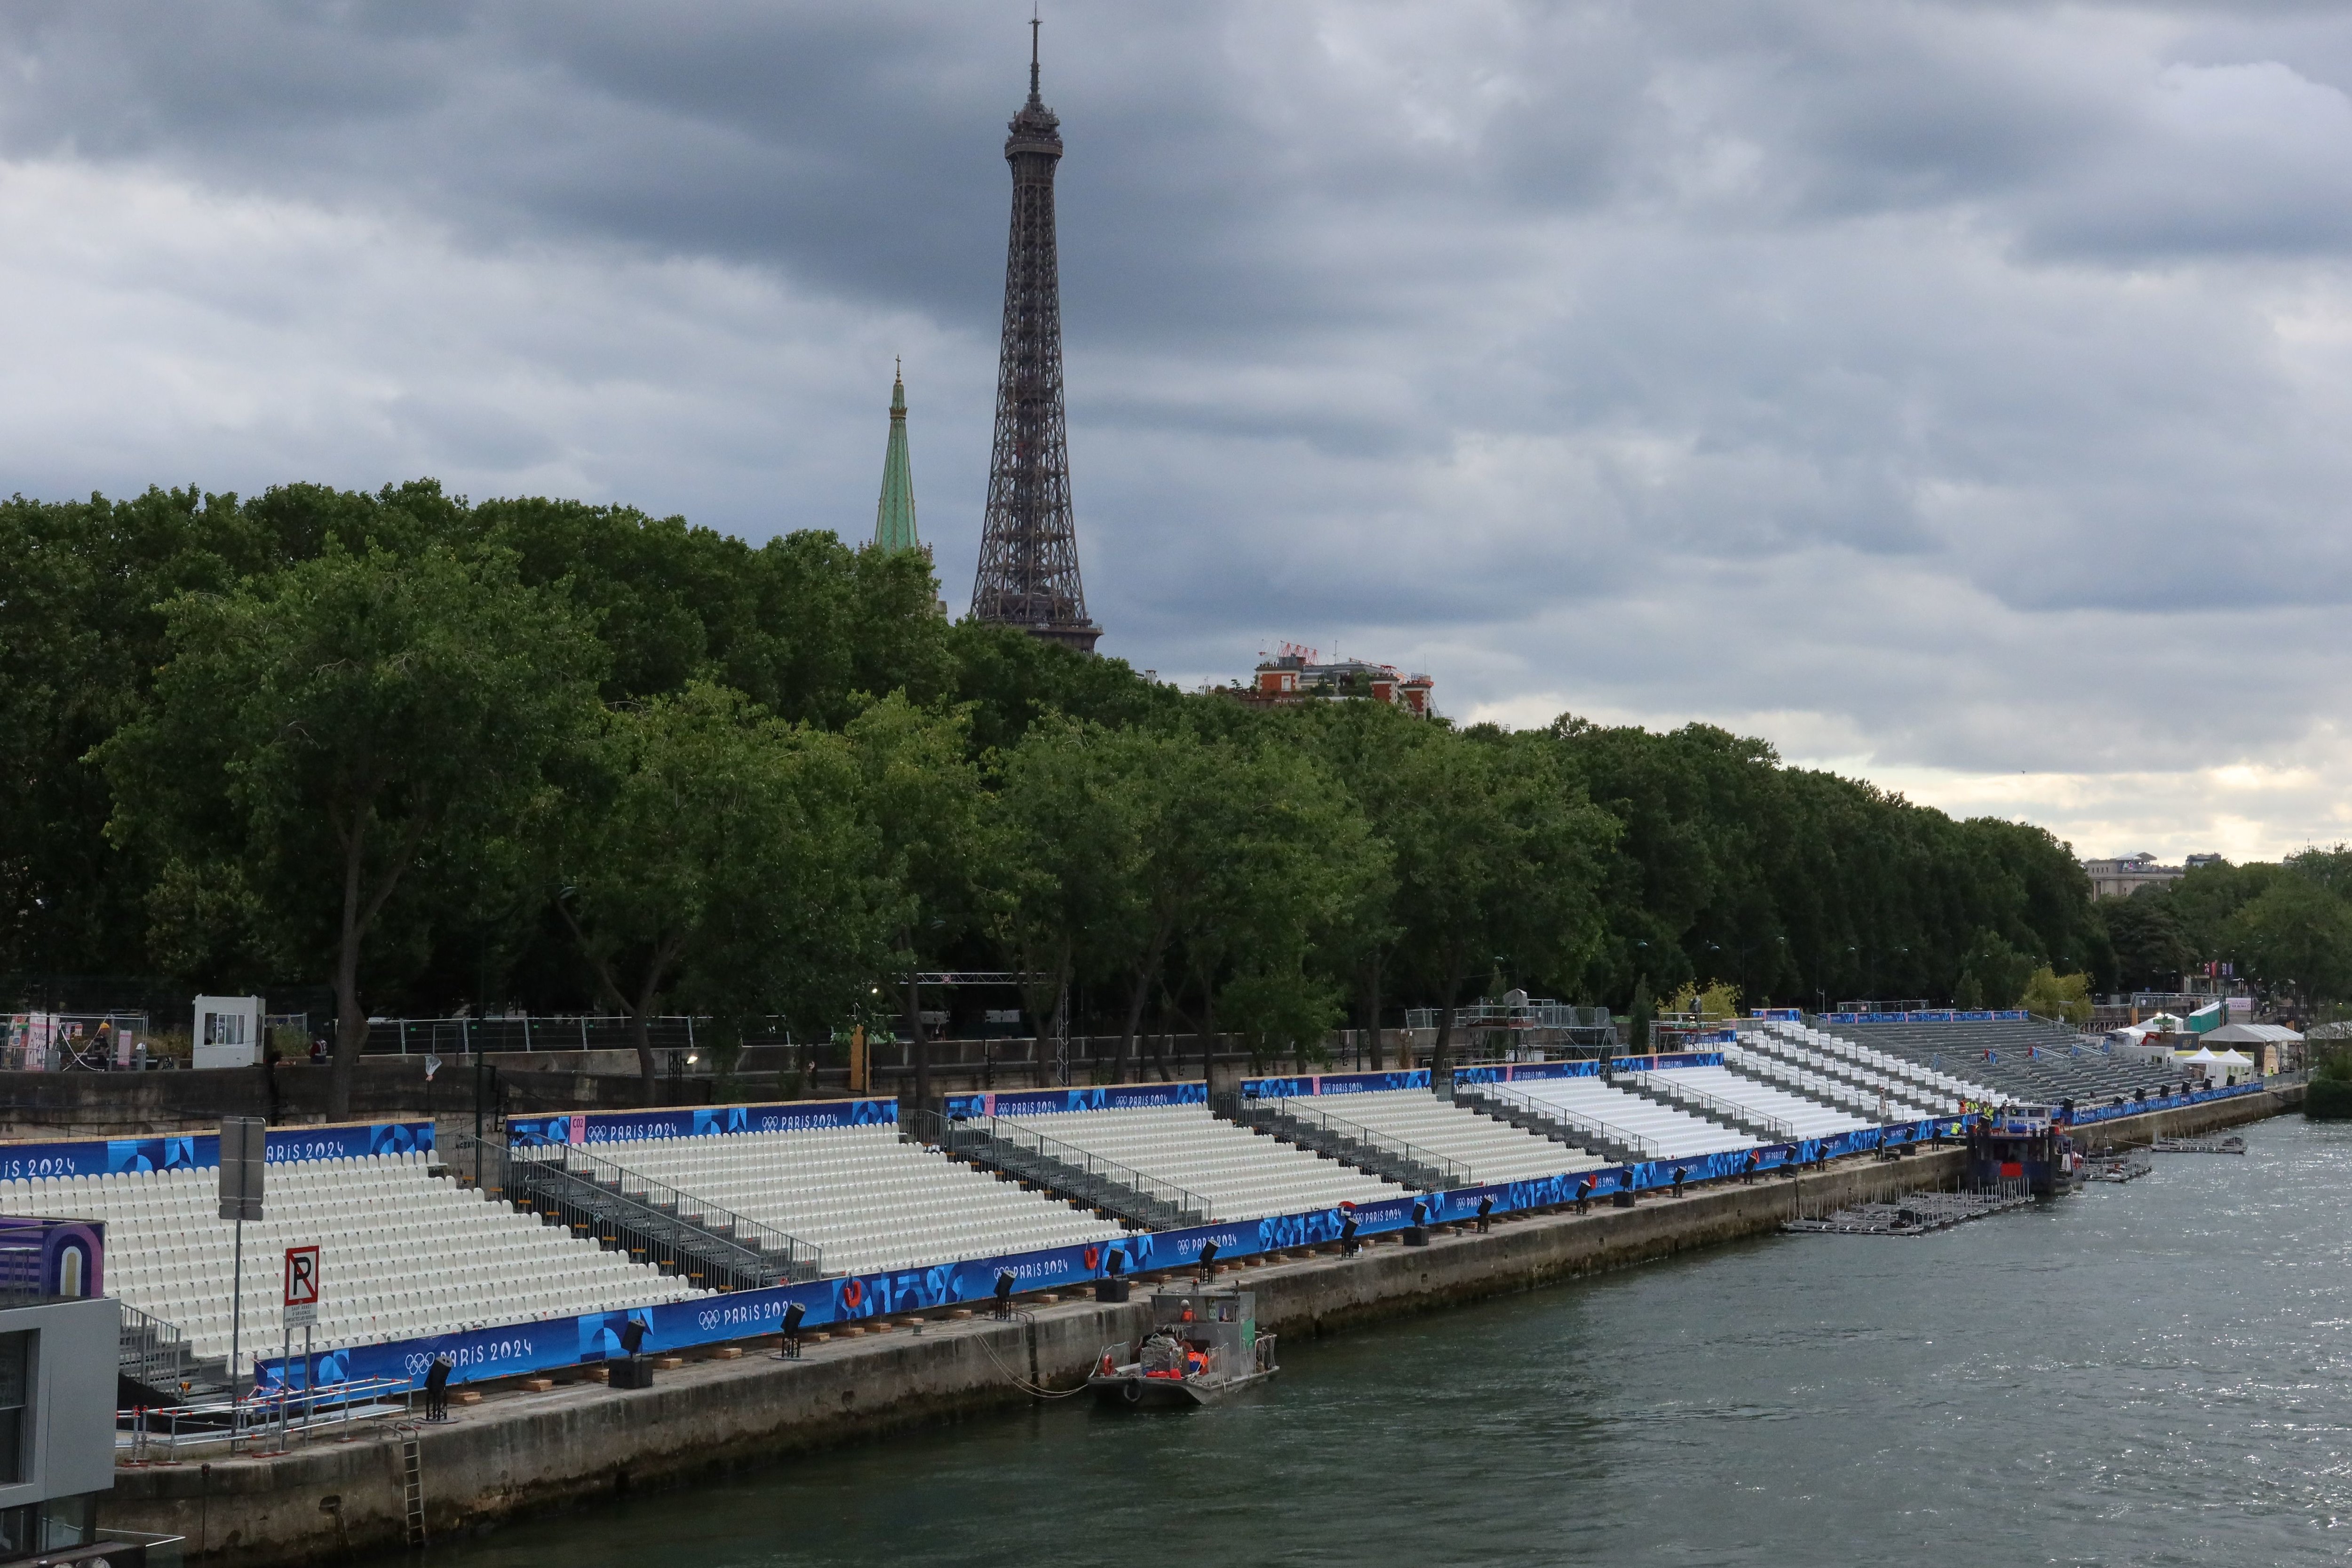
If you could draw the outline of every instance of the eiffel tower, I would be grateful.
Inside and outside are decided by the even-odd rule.
[[[971,606],[972,618],[1018,626],[1038,637],[1091,653],[1102,630],[1087,613],[1077,558],[1066,455],[1053,180],[1063,148],[1056,118],[1039,98],[1038,22],[1034,19],[1029,98],[1011,121],[1003,153],[1012,170],[1013,193],[998,395],[989,492]]]

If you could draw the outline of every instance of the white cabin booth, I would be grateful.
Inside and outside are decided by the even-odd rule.
[[[261,1060],[264,1000],[257,996],[198,996],[194,1000],[192,1066],[196,1068],[252,1067]]]

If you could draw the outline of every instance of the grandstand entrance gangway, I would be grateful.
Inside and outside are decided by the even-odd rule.
[[[992,1116],[951,1119],[929,1110],[901,1109],[901,1135],[937,1147],[952,1158],[987,1168],[1147,1230],[1171,1229],[1210,1223],[1214,1217],[1209,1200],[1189,1190],[1085,1150],[1013,1119]]]
[[[1298,1099],[1288,1097],[1244,1097],[1237,1094],[1219,1097],[1213,1107],[1216,1115],[1312,1152],[1326,1155],[1353,1168],[1415,1190],[1440,1191],[1471,1185],[1469,1172],[1454,1160],[1397,1137],[1379,1131]]]
[[[813,1243],[719,1207],[584,1148],[535,1135],[523,1135],[504,1148],[459,1133],[481,1174],[503,1168],[499,1188],[509,1202],[592,1236],[608,1248],[641,1252],[713,1289],[746,1289],[822,1278],[823,1248]]]

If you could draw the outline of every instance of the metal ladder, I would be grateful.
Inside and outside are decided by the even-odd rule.
[[[425,1521],[421,1477],[421,1448],[419,1433],[414,1425],[403,1422],[397,1425],[395,1430],[400,1436],[405,1513],[405,1544],[412,1549],[420,1549],[426,1544]]]

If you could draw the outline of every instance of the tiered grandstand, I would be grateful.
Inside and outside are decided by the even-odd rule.
[[[1677,1103],[1722,1117],[1748,1131],[1777,1140],[1815,1139],[1850,1131],[1876,1123],[1798,1094],[1787,1092],[1723,1067],[1698,1066],[1629,1074],[1632,1082]]]
[[[1942,1117],[1972,1101],[2104,1103],[2178,1084],[2177,1072],[2086,1048],[2079,1037],[2046,1022],[1927,1021],[1821,1026],[1775,1019],[1743,1021],[1718,1065],[1619,1068],[1612,1074],[1454,1084],[1450,1096],[1412,1089],[1246,1100],[1216,1115],[1204,1102],[929,1121],[939,1147],[891,1122],[569,1144],[537,1136],[532,1158],[509,1166],[591,1184],[722,1242],[754,1228],[812,1247],[801,1279],[898,1271],[1094,1243],[1129,1231],[1293,1215],[1435,1190],[1549,1178],[1635,1162],[1675,1162]],[[323,1351],[693,1298],[698,1276],[686,1246],[647,1245],[628,1225],[553,1224],[427,1170],[427,1156],[405,1153],[271,1164],[266,1220],[248,1223],[241,1322],[245,1347],[266,1352],[280,1341],[278,1254],[288,1245],[320,1243],[326,1287],[315,1342]],[[0,1213],[100,1220],[107,1228],[106,1286],[127,1304],[178,1331],[198,1363],[225,1361],[230,1350],[232,1228],[216,1218],[217,1173],[199,1168],[0,1182]],[[525,1204],[539,1191],[517,1175],[507,1194]]]
[[[1401,1187],[1332,1159],[1312,1153],[1213,1116],[1206,1104],[1055,1112],[1037,1116],[1026,1124],[1061,1142],[1188,1191],[1206,1200],[1213,1221],[1254,1218],[1397,1196]]]
[[[313,1341],[320,1351],[469,1327],[517,1323],[696,1295],[691,1285],[570,1235],[425,1169],[419,1155],[409,1153],[272,1164],[265,1219],[246,1224],[241,1339],[247,1352],[280,1343],[280,1258],[287,1246],[318,1243],[326,1290]],[[226,1361],[231,1347],[234,1228],[218,1219],[218,1172],[204,1168],[0,1182],[0,1213],[100,1220],[105,1223],[107,1292],[178,1329],[199,1361]]]
[[[1873,1049],[1887,1057],[1966,1077],[1988,1091],[1970,1098],[2049,1103],[2072,1099],[2082,1104],[2102,1103],[2179,1084],[2181,1073],[2163,1064],[2106,1054],[2062,1024],[2039,1019],[1991,1021],[1922,1021],[1827,1025],[1820,1031],[1832,1038]]]
[[[625,1168],[823,1247],[826,1273],[866,1273],[1092,1241],[1122,1235],[1119,1225],[980,1171],[919,1143],[902,1141],[897,1125],[878,1123],[775,1132],[735,1133],[598,1145],[598,1153]]]
[[[1517,1080],[1507,1084],[1457,1086],[1456,1097],[1489,1105],[1495,1113],[1521,1125],[1559,1130],[1617,1161],[1671,1159],[1754,1147],[1761,1141],[1705,1113],[1665,1104],[1593,1077]]]
[[[1320,1109],[1385,1136],[1425,1149],[1457,1164],[1467,1183],[1483,1184],[1538,1178],[1594,1168],[1609,1163],[1583,1148],[1501,1122],[1467,1107],[1439,1099],[1426,1089],[1412,1089],[1329,1097],[1322,1100]]]
[[[1762,1020],[1739,1026],[1740,1045],[1726,1051],[1727,1064],[1769,1081],[1790,1082],[1811,1098],[1870,1116],[1883,1105],[1887,1114],[1872,1118],[1883,1121],[1953,1113],[1962,1101],[2000,1098],[1990,1087],[1791,1021]]]

